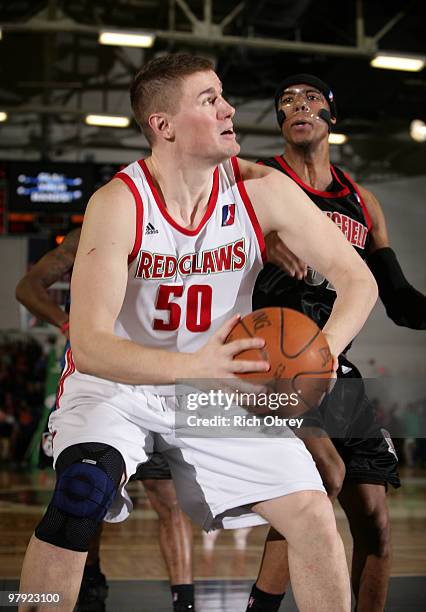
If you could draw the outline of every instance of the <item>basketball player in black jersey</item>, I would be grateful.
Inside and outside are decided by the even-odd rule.
[[[161,552],[165,561],[170,580],[174,612],[194,611],[194,589],[192,575],[192,528],[189,520],[179,507],[168,463],[162,454],[155,452],[147,463],[141,464],[133,478],[142,481],[149,501],[159,517],[159,532]],[[72,271],[80,238],[81,231],[79,227],[66,235],[64,241],[57,247],[45,254],[18,283],[15,296],[28,310],[38,318],[58,327],[68,339],[68,307],[64,310],[52,298],[48,291],[50,287]],[[90,544],[78,600],[76,612],[102,612],[105,608],[105,601],[108,589],[104,575],[101,571],[99,557],[102,526]],[[47,456],[43,445],[40,447],[40,467],[53,466],[53,456]]]
[[[282,172],[292,178],[324,213],[336,223],[362,258],[366,260],[377,281],[380,294],[388,315],[396,324],[416,329],[426,329],[426,298],[408,283],[390,246],[384,215],[379,202],[371,192],[357,184],[343,171],[330,163],[328,136],[336,121],[336,106],[332,92],[327,84],[312,75],[300,74],[288,78],[276,89],[275,102],[278,122],[286,144],[285,153],[259,162]],[[352,582],[359,612],[380,612],[384,609],[390,572],[390,531],[386,495],[387,484],[400,487],[396,454],[389,435],[376,424],[373,411],[361,387],[361,393],[356,392],[357,399],[350,408],[350,419],[345,415],[339,437],[331,439],[323,434],[304,440],[317,465],[330,498],[338,498],[348,518],[353,539]],[[291,307],[305,313],[323,327],[329,317],[336,295],[329,282],[294,256],[276,236],[270,235],[268,247],[269,260],[285,264],[286,272],[270,263],[259,275],[253,298],[253,309],[269,306]],[[251,592],[247,611],[276,612],[289,582],[286,542],[272,529],[268,536],[259,576]],[[360,372],[346,357],[347,349],[339,358],[338,377],[361,378]],[[323,407],[304,421],[324,432],[331,416]],[[343,386],[336,386],[332,409],[343,403]]]

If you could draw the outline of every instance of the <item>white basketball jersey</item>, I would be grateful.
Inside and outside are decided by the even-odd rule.
[[[143,160],[133,163],[115,176],[123,180],[133,193],[137,212],[136,240],[129,262],[129,276],[124,302],[116,323],[116,334],[146,346],[173,351],[193,352],[200,348],[221,325],[235,313],[246,314],[252,310],[252,294],[257,275],[263,266],[264,244],[260,227],[240,177],[237,160],[234,158],[218,166],[214,173],[212,190],[205,215],[195,230],[189,230],[180,226],[171,218]]]
[[[213,177],[213,186],[205,215],[195,230],[189,230],[179,226],[169,215],[166,207],[154,185],[148,169],[143,159],[133,163],[115,176],[125,182],[133,194],[136,208],[136,226],[134,247],[129,257],[128,281],[124,301],[115,325],[115,334],[145,346],[171,351],[196,352],[220,326],[235,313],[246,314],[252,311],[252,295],[255,282],[265,258],[265,247],[262,232],[240,176],[237,159],[233,158],[216,168]],[[82,384],[99,381],[98,377],[77,372],[70,348],[65,354],[65,367],[58,387],[57,407],[64,392],[64,382],[71,392]],[[158,393],[167,395],[176,393],[173,385],[155,386]],[[110,381],[101,380],[103,388]]]

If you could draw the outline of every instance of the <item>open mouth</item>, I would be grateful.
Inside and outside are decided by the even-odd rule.
[[[235,134],[233,128],[228,128],[230,129],[224,130],[222,133],[221,131],[221,135],[233,135]]]
[[[311,123],[310,122],[302,119],[298,120],[297,120],[292,123],[292,127],[297,126],[302,126],[309,125],[310,127]]]

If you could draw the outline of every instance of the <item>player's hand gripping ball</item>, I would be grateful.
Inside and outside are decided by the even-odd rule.
[[[326,338],[314,321],[300,312],[288,308],[270,307],[252,312],[239,321],[228,336],[226,343],[242,338],[261,337],[265,340],[265,346],[261,349],[252,349],[239,353],[234,359],[255,360],[267,360],[271,366],[269,373],[252,373],[240,374],[241,378],[257,382],[267,383],[270,390],[284,395],[297,394],[299,404],[280,408],[279,413],[288,416],[294,416],[319,405],[328,389],[330,379],[333,375],[333,359]]]

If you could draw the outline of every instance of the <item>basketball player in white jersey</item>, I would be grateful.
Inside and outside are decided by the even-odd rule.
[[[224,100],[220,81],[207,60],[189,55],[169,55],[152,60],[136,75],[130,95],[136,118],[153,148],[150,158],[132,164],[93,196],[87,209],[72,279],[71,346],[58,392],[58,408],[50,419],[57,481],[53,497],[30,542],[24,562],[21,584],[21,592],[57,591],[63,593],[62,610],[71,611],[77,596],[89,539],[101,519],[119,521],[127,517],[131,504],[125,490],[127,480],[152,449],[153,431],[160,450],[166,451],[181,507],[205,529],[248,526],[268,522],[287,539],[295,597],[300,611],[310,611],[314,600],[316,612],[349,612],[350,588],[344,552],[331,507],[314,463],[303,443],[294,436],[282,438],[180,438],[174,428],[175,382],[184,379],[226,379],[247,371],[268,372],[269,363],[233,360],[240,351],[263,346],[263,340],[255,338],[224,344],[238,317],[250,311],[254,282],[263,263],[264,235],[276,230],[296,255],[329,279],[336,288],[337,298],[325,331],[333,355],[339,354],[362,326],[377,297],[377,288],[370,272],[340,232],[288,177],[236,159],[239,149],[232,126],[233,108]]]

